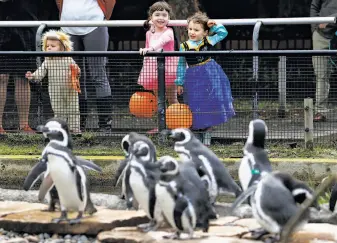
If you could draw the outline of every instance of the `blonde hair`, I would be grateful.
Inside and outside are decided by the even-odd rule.
[[[45,51],[46,51],[47,47],[47,40],[59,40],[64,49],[64,51],[72,51],[73,49],[73,43],[70,39],[70,36],[64,32],[62,31],[54,30],[50,30],[44,34],[42,40],[42,46],[43,46],[42,50]]]
[[[191,22],[198,24],[200,24],[202,26],[204,30],[208,30],[210,29],[207,24],[209,20],[209,18],[205,13],[201,12],[197,12],[191,16],[187,19],[188,25]]]

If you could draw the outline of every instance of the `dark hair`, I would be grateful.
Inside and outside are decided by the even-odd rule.
[[[148,31],[150,28],[149,22],[151,17],[155,11],[167,11],[170,18],[170,19],[174,19],[174,15],[171,7],[167,2],[163,1],[160,1],[156,2],[152,5],[150,7],[148,11],[148,19],[144,22],[143,26],[146,31]]]
[[[143,26],[146,32],[147,31],[150,29],[150,24],[149,24],[151,16],[152,16],[155,11],[167,11],[170,18],[171,19],[175,19],[175,16],[171,7],[167,2],[163,1],[158,1],[151,5],[148,11],[148,19],[144,22]],[[175,27],[171,27],[173,31],[174,35],[174,47],[175,51],[179,51],[180,40],[178,36],[177,30]]]
[[[210,29],[207,24],[209,20],[209,18],[205,13],[201,12],[196,12],[196,13],[189,17],[187,20],[188,23],[192,22],[195,23],[200,24],[203,28],[204,30],[208,30]]]

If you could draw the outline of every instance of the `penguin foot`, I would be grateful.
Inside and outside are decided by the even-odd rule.
[[[164,235],[163,238],[166,239],[172,239],[170,240],[180,239],[180,232],[178,231],[174,233],[169,235]]]
[[[274,236],[271,236],[267,237],[264,241],[264,243],[275,243],[280,241],[280,236],[278,235]]]
[[[157,226],[156,228],[156,222],[152,220],[149,223],[141,224],[137,226],[138,229],[145,233],[151,231],[156,230]]]
[[[78,215],[75,219],[71,219],[69,220],[69,224],[76,224],[80,223],[83,216],[83,212],[80,211],[78,214]]]
[[[259,240],[264,236],[268,234],[269,234],[269,232],[262,228],[258,229],[252,230],[249,232],[251,233],[251,237],[255,240]]]
[[[54,218],[52,219],[52,223],[56,223],[57,224],[63,221],[69,221],[67,217],[67,212],[65,211],[61,211],[61,217],[59,218]]]

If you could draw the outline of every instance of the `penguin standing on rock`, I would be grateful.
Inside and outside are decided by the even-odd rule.
[[[198,226],[202,228],[204,232],[208,232],[209,224],[209,219],[217,217],[216,216],[210,203],[207,188],[205,187],[198,174],[193,163],[188,162],[179,164],[178,161],[170,156],[162,156],[159,161],[161,174],[159,181],[156,185],[156,197],[160,208],[165,218],[176,231],[175,235],[165,238],[180,238],[180,234],[184,232],[189,234],[189,238],[193,237],[194,229]]]
[[[55,135],[55,136],[44,133],[43,134],[46,139],[49,137],[54,140],[57,140],[65,144],[72,151],[72,141],[71,136],[69,132],[68,124],[62,119],[58,118],[52,118],[47,121],[46,126],[51,128],[53,127],[62,128],[65,132],[65,137],[60,133]],[[39,160],[37,164],[35,164],[25,179],[23,189],[27,191],[32,188],[35,183],[44,175],[47,169],[47,161],[48,159],[46,155]],[[93,170],[98,172],[102,172],[101,168],[92,162],[76,156],[77,163],[81,165],[84,169],[89,170]],[[59,203],[59,199],[57,191],[54,186],[49,192],[50,199],[49,204],[47,211],[55,211],[56,203]],[[89,214],[93,214],[97,211],[89,196],[87,205],[86,210]],[[41,193],[41,197],[45,198],[44,197]],[[44,184],[42,181],[42,185]]]
[[[121,145],[126,157],[124,160],[122,160],[114,178],[113,185],[117,186],[121,180],[122,182],[122,193],[121,198],[126,200],[127,204],[127,208],[131,208],[133,206],[138,203],[134,199],[132,191],[130,187],[129,182],[130,170],[127,170],[131,156],[130,155],[130,151],[132,151],[133,145],[138,141],[142,141],[149,145],[149,156],[142,157],[142,162],[149,162],[153,163],[157,160],[156,153],[156,147],[150,139],[144,135],[139,134],[135,132],[131,132],[125,136],[122,140]]]
[[[335,211],[335,207],[337,199],[337,183],[335,183],[333,187],[330,195],[329,205],[329,209],[332,213],[333,212]]]
[[[234,193],[236,197],[240,195],[242,191],[238,185],[233,179],[219,158],[215,155],[213,151],[199,141],[189,129],[183,128],[179,128],[168,131],[163,132],[168,135],[175,140],[174,150],[177,152],[182,162],[192,161],[195,165],[199,175],[207,182],[211,203],[215,203],[216,198],[220,189],[222,189],[227,192]]]
[[[244,152],[244,156],[241,161],[239,168],[239,181],[244,192],[248,187],[260,180],[262,173],[267,172],[272,172],[272,167],[267,153],[265,150],[265,142],[267,131],[267,127],[264,121],[259,119],[254,119],[249,124],[249,134],[245,145],[243,150]]]
[[[277,242],[284,227],[291,217],[297,213],[300,207],[290,190],[285,185],[283,180],[279,176],[274,173],[265,173],[258,182],[251,186],[244,192],[240,196],[232,205],[232,210],[239,206],[245,200],[250,197],[253,215],[254,217],[262,227],[262,229],[252,231],[253,238],[258,239],[267,234],[274,234],[274,237],[268,238],[268,242]],[[308,220],[309,216],[309,212],[307,212],[297,225],[296,230],[300,229]]]
[[[159,165],[156,163],[150,162],[151,152],[150,146],[146,142],[142,141],[138,141],[133,144],[132,149],[129,149],[130,153],[130,160],[125,173],[127,176],[129,173],[128,181],[126,181],[130,186],[135,199],[139,204],[140,208],[143,209],[150,221],[149,223],[145,224],[138,225],[138,228],[144,232],[146,232],[157,229],[163,221],[163,217],[157,202],[155,192],[155,186],[159,178],[160,174]]]
[[[63,221],[67,221],[71,224],[79,223],[82,217],[89,198],[89,194],[88,181],[84,169],[78,162],[77,158],[73,155],[71,150],[67,147],[68,143],[67,139],[60,140],[59,137],[67,138],[67,132],[55,122],[48,122],[45,126],[41,125],[37,127],[37,131],[44,133],[50,141],[42,152],[42,157],[47,159],[47,170],[39,192],[39,200],[42,200],[47,192],[55,185],[59,197],[61,212],[61,217],[53,219],[52,222],[57,223]],[[69,220],[66,215],[70,211],[77,211],[78,213],[77,218]]]

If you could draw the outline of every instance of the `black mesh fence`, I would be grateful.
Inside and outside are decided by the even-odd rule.
[[[336,91],[336,51],[325,51],[317,52],[309,51],[264,51],[254,52],[250,51],[184,52],[151,53],[144,57],[137,52],[107,52],[103,53],[83,52],[64,53],[60,54],[35,52],[1,52],[0,73],[0,114],[3,106],[2,126],[6,133],[29,132],[28,125],[34,130],[39,124],[45,123],[47,119],[57,116],[67,119],[73,134],[91,132],[103,136],[112,136],[130,131],[154,133],[166,128],[188,127],[213,139],[247,139],[249,121],[253,118],[261,118],[266,120],[269,129],[268,138],[279,140],[303,140],[305,132],[303,100],[308,97],[313,99],[314,136],[318,143],[329,144],[337,132]]]

